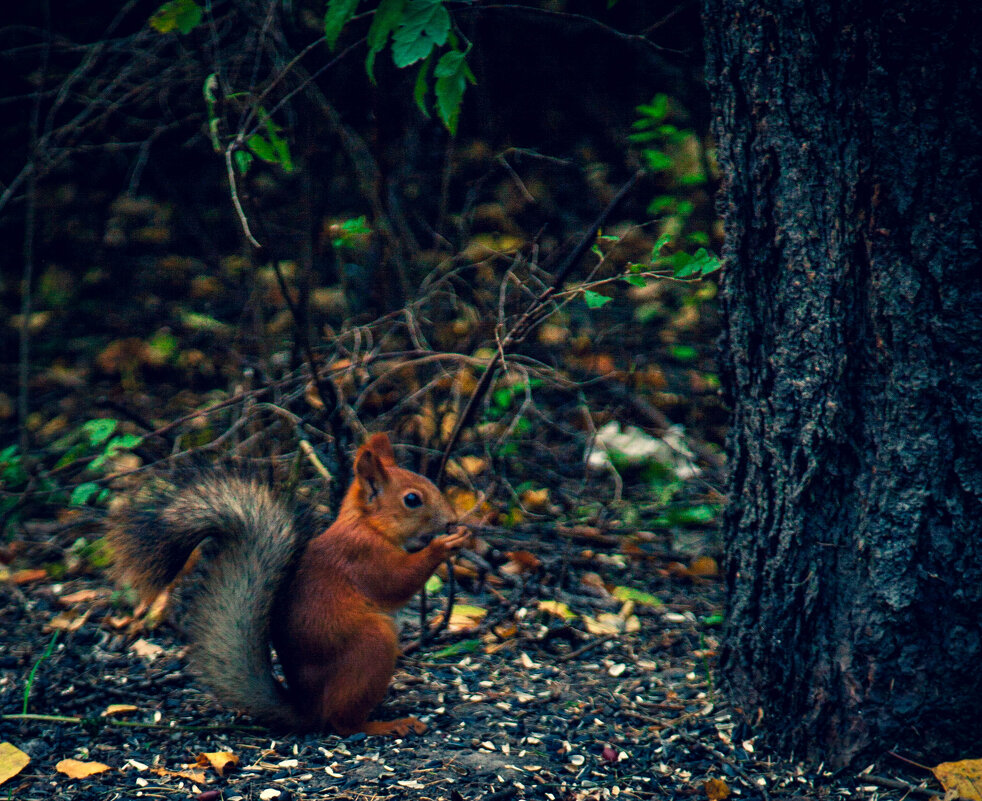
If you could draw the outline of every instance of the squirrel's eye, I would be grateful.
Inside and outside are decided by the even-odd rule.
[[[422,497],[417,492],[408,492],[403,497],[403,502],[406,507],[412,509],[420,507],[423,503]]]

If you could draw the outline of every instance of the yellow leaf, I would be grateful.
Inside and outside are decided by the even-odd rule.
[[[129,648],[137,655],[151,660],[158,656],[163,651],[162,647],[141,638],[133,643]]]
[[[540,601],[538,605],[539,610],[553,615],[560,618],[565,621],[575,620],[577,615],[570,610],[567,604],[556,601]]]
[[[477,476],[483,473],[488,467],[488,463],[486,459],[474,456],[464,456],[459,459],[460,466],[468,476]]]
[[[57,771],[64,774],[73,779],[81,779],[110,770],[109,766],[99,762],[84,762],[72,759],[64,759],[57,763],[56,768]]]
[[[101,714],[102,717],[107,717],[124,714],[137,711],[138,707],[134,705],[126,704],[111,704]]]
[[[478,627],[480,622],[487,613],[487,610],[475,606],[463,604],[455,604],[452,610],[447,629],[452,632],[463,632],[470,631]],[[434,625],[438,625],[442,619],[442,614],[434,620]]]
[[[538,490],[528,489],[523,492],[520,497],[522,503],[525,508],[532,512],[543,512],[548,509],[550,500],[549,488],[543,488]]]
[[[458,488],[452,488],[447,494],[456,513],[462,516],[471,511],[478,504],[478,498],[475,492]]]
[[[30,761],[30,757],[7,741],[0,744],[0,785],[19,773]]]
[[[703,783],[703,788],[709,801],[722,801],[731,795],[731,791],[725,781],[718,779],[710,779]]]
[[[589,633],[594,635],[601,636],[615,635],[621,633],[624,627],[624,621],[620,616],[610,613],[601,613],[595,618],[591,617],[587,615],[583,615],[583,620],[586,628]]]
[[[86,621],[91,610],[87,610],[84,614],[78,615],[74,610],[68,610],[58,614],[51,619],[46,627],[50,630],[60,630],[72,632],[77,631]]]
[[[198,755],[196,762],[199,767],[212,767],[220,776],[224,776],[226,771],[237,767],[239,763],[239,758],[233,752],[205,752]]]
[[[954,790],[961,798],[973,801],[982,801],[982,759],[970,759],[953,762],[946,762],[933,767],[932,771],[946,791]]]

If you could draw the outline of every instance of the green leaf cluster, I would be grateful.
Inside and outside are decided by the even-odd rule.
[[[163,35],[176,30],[185,35],[189,34],[202,20],[202,8],[193,0],[170,0],[158,8],[150,18],[149,23],[152,28]]]
[[[374,70],[377,57],[390,43],[393,62],[400,70],[419,63],[413,98],[423,113],[429,116],[426,98],[429,87],[429,76],[432,71],[435,108],[440,119],[451,134],[456,133],[460,110],[467,83],[475,83],[475,78],[466,61],[467,50],[461,50],[444,0],[381,0],[372,13],[372,21],[366,37],[368,51],[365,64],[370,81],[375,82]],[[345,25],[355,17],[360,0],[328,0],[324,21],[325,39],[331,49],[335,49]],[[436,59],[438,49],[448,45],[450,49]]]

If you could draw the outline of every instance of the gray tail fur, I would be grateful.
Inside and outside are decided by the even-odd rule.
[[[273,674],[269,642],[269,620],[277,595],[309,533],[307,522],[276,497],[269,486],[253,478],[207,469],[179,479],[178,485],[160,486],[147,491],[134,508],[115,515],[107,536],[116,554],[117,576],[137,586],[143,593],[160,591],[174,580],[195,548],[208,538],[204,567],[195,569],[195,577],[182,592],[187,604],[186,626],[191,642],[191,664],[223,704],[245,711],[268,726],[300,730],[309,728],[309,718],[289,702],[286,691]]]

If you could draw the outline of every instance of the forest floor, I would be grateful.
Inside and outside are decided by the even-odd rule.
[[[592,565],[567,565],[597,591],[572,595],[540,583],[525,585],[524,602],[504,625],[482,626],[465,618],[479,608],[494,616],[500,591],[458,592],[462,613],[442,638],[403,658],[379,716],[418,715],[429,725],[425,734],[403,738],[276,735],[249,727],[250,720],[218,707],[188,671],[180,636],[170,624],[135,635],[109,584],[98,573],[58,581],[25,571],[0,584],[0,707],[6,715],[26,712],[34,718],[0,720],[0,738],[27,754],[31,762],[1,788],[13,799],[118,799],[122,798],[271,799],[536,799],[590,801],[612,798],[667,799],[902,799],[906,793],[871,784],[874,778],[814,770],[772,757],[714,688],[716,629],[722,593],[715,579],[681,575],[679,568],[649,568],[594,549]],[[601,590],[593,577],[598,566],[608,586],[637,588],[636,600],[625,603]],[[403,614],[404,636],[419,629],[411,608]],[[100,772],[83,776],[95,762]]]
[[[306,277],[295,263],[252,264],[237,252],[203,256],[177,237],[183,216],[149,198],[102,199],[115,216],[92,224],[92,200],[71,206],[73,224],[52,225],[62,251],[39,275],[31,355],[30,413],[21,427],[13,392],[0,397],[0,798],[43,799],[410,799],[454,801],[652,799],[902,799],[911,788],[889,789],[871,775],[838,774],[774,757],[719,693],[716,655],[722,618],[718,517],[723,500],[726,418],[715,357],[719,323],[715,282],[694,279],[719,235],[693,202],[708,206],[710,194],[686,182],[693,201],[661,222],[678,240],[667,248],[659,227],[621,219],[581,241],[592,248],[573,282],[547,256],[565,253],[566,232],[554,223],[544,239],[543,209],[566,209],[579,196],[591,215],[604,205],[547,160],[519,181],[483,148],[460,149],[466,167],[489,179],[472,180],[475,231],[463,236],[459,258],[435,247],[412,255],[420,270],[420,296],[400,311],[364,217],[323,220],[336,284],[323,285],[328,269]],[[441,453],[448,458],[449,493],[458,510],[479,509],[480,560],[461,556],[449,625],[403,658],[379,716],[417,715],[428,724],[424,734],[405,738],[276,735],[217,705],[190,673],[178,627],[168,622],[134,634],[128,598],[108,583],[100,522],[110,504],[153,474],[202,459],[233,460],[274,477],[313,508],[327,509],[324,464],[369,431],[389,431],[405,464],[431,474]],[[551,281],[559,292],[517,352],[505,354],[503,333],[520,331]],[[312,337],[320,379],[334,385],[345,413],[325,415],[325,397],[311,382],[306,336]],[[286,310],[289,283],[308,287],[306,326]],[[405,644],[419,640],[419,600],[400,616]],[[450,592],[434,584],[425,626],[440,618]],[[478,412],[458,441],[451,430],[472,399]],[[13,361],[0,367],[5,388],[20,379]],[[21,308],[9,291],[0,295],[0,312]],[[585,211],[568,225],[583,232],[590,218]],[[876,773],[910,768],[890,761]]]

